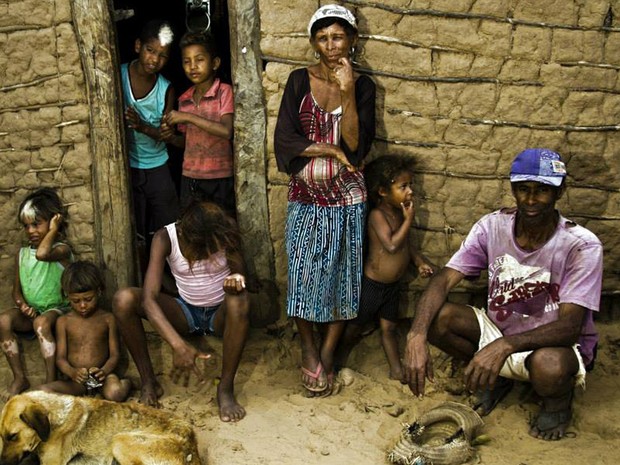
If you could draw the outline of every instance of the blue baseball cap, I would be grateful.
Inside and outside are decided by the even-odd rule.
[[[566,170],[565,165],[559,154],[549,149],[543,148],[534,148],[532,149],[526,149],[517,155],[512,164],[510,174],[510,182],[516,182],[531,181],[559,187],[566,176]]]

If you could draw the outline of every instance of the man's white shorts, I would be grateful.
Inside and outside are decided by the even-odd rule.
[[[516,352],[509,356],[500,371],[500,376],[511,379],[522,381],[529,381],[530,375],[525,363],[527,358],[533,351]],[[478,350],[486,346],[495,340],[501,338],[502,334],[495,324],[488,317],[485,310],[474,307],[470,307],[473,309],[478,321],[481,333]],[[586,372],[584,363],[581,355],[578,349],[578,344],[574,344],[573,348],[579,364],[579,369],[576,375],[576,385],[580,386],[585,389],[585,378]]]

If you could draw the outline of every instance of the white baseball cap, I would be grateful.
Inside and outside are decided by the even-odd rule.
[[[357,31],[357,24],[354,15],[345,7],[335,4],[329,4],[321,7],[314,13],[309,22],[308,27],[308,35],[311,35],[312,26],[319,20],[330,17],[339,18],[344,20],[352,26]]]

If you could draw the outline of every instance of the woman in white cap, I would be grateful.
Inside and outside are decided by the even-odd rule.
[[[351,65],[358,38],[356,19],[350,11],[340,5],[325,5],[315,12],[308,25],[308,31],[318,64],[291,72],[283,95],[274,137],[275,151],[279,170],[290,174],[288,212],[285,237],[288,255],[288,284],[287,315],[294,318],[299,331],[302,353],[302,384],[312,396],[330,395],[333,388],[334,352],[346,321],[357,316],[361,283],[366,191],[362,173],[358,169],[369,150],[375,134],[375,85],[368,76],[356,74]],[[323,325],[321,344],[318,348],[314,337],[314,323]]]

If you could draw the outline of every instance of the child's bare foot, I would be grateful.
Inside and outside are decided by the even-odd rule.
[[[390,379],[399,381],[402,384],[407,384],[404,378],[404,372],[401,367],[397,367],[399,368],[390,368],[389,377]]]
[[[217,400],[219,408],[219,415],[221,420],[225,422],[236,422],[244,418],[246,414],[245,410],[236,400],[232,391],[224,388],[220,382],[217,389]]]
[[[159,399],[164,393],[162,386],[156,381],[152,382],[148,382],[143,384],[141,388],[141,393],[140,402],[148,406],[155,407],[160,407]]]
[[[120,379],[120,382],[122,389],[127,391],[128,393],[133,387],[133,385],[130,379],[126,378],[122,378],[124,379]],[[161,389],[163,395],[163,388],[162,390]]]
[[[12,397],[25,391],[31,386],[27,378],[17,378],[8,386],[7,390],[8,398]]]
[[[122,378],[124,379],[120,379],[121,393],[121,397],[125,400],[126,400],[130,393],[133,387],[132,381],[126,378]]]

